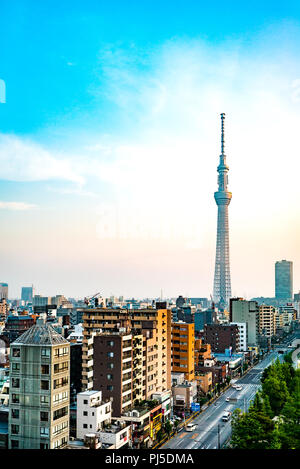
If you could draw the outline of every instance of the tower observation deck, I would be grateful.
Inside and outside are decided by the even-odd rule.
[[[221,113],[221,152],[219,165],[217,169],[218,173],[218,191],[213,194],[218,208],[217,231],[216,254],[214,280],[213,298],[215,303],[222,309],[228,306],[229,300],[231,296],[231,283],[230,270],[229,247],[229,235],[228,212],[228,207],[230,203],[232,195],[227,189],[228,181],[228,174],[229,168],[226,163],[226,156],[224,152],[225,143],[224,128],[225,113]]]

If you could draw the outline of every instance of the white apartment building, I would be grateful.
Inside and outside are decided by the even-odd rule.
[[[103,426],[111,423],[111,401],[105,402],[102,401],[102,391],[91,390],[89,391],[85,391],[77,394],[77,411],[76,434],[78,439],[83,440],[87,433],[96,433],[102,430]]]
[[[259,306],[259,330],[260,334],[270,338],[276,334],[276,313],[277,309],[275,307],[268,305],[264,305],[264,304]]]
[[[239,349],[240,347],[240,352],[246,352],[248,349],[248,339],[247,341],[248,336],[248,332],[247,323],[237,322],[232,322],[229,324],[236,325],[237,325],[239,329],[239,334],[240,344]]]
[[[104,448],[106,445],[110,447],[110,449],[118,449],[126,445],[131,446],[131,425],[126,425],[126,423],[118,420],[113,420],[110,426],[97,433],[99,440]]]
[[[162,408],[163,421],[170,419],[173,405],[172,391],[170,390],[166,390],[168,391],[153,393],[152,398],[154,400],[156,400],[162,405],[161,410]]]

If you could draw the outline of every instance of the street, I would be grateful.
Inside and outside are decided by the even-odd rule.
[[[278,358],[282,361],[284,356],[276,351],[273,351],[241,378],[234,383],[242,385],[243,389],[239,391],[231,387],[224,392],[217,400],[192,421],[197,425],[193,432],[187,432],[183,430],[170,440],[160,447],[163,449],[216,449],[220,448],[229,440],[231,433],[231,422],[222,422],[222,416],[226,410],[232,412],[239,407],[242,411],[247,410],[256,393],[260,386],[260,378],[263,370],[269,366],[272,362]],[[226,402],[226,397],[237,398],[237,402]]]

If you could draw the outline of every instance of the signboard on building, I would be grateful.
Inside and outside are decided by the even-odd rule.
[[[191,411],[194,412],[200,411],[200,404],[198,403],[192,403],[191,406]]]

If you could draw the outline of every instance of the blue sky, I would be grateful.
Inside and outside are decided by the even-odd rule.
[[[254,34],[273,24],[300,21],[300,2],[258,1],[247,2],[241,6],[239,1],[217,1],[212,3],[200,1],[86,1],[83,6],[81,1],[57,1],[47,2],[2,0],[1,5],[0,32],[1,50],[0,54],[1,74],[7,85],[7,106],[1,108],[1,125],[2,131],[20,134],[34,134],[59,119],[71,114],[73,119],[84,116],[92,126],[95,111],[96,115],[94,125],[117,125],[113,116],[114,110],[106,99],[99,100],[104,108],[102,116],[97,113],[99,102],[93,95],[93,87],[98,87],[101,82],[101,64],[99,60],[100,51],[104,48],[119,47],[130,52],[131,48],[137,48],[144,53],[172,38],[199,38],[213,44],[221,43],[229,39],[241,40],[250,45]]]
[[[2,0],[0,20],[0,77],[6,84],[6,103],[0,103],[0,215],[2,230],[2,268],[0,280],[11,284],[11,294],[17,296],[22,285],[34,283],[40,294],[61,292],[71,296],[91,294],[103,286],[104,293],[143,296],[159,295],[162,287],[169,296],[182,294],[209,296],[212,288],[215,245],[216,209],[213,198],[219,149],[219,112],[226,112],[226,139],[233,196],[230,213],[233,292],[238,296],[273,295],[273,263],[281,257],[295,261],[295,292],[300,288],[299,251],[297,243],[300,227],[295,214],[299,192],[296,176],[299,164],[297,159],[300,91],[300,7],[299,2],[214,2],[213,6],[203,1],[42,1],[14,1]],[[253,254],[262,260],[258,273]],[[74,275],[87,269],[89,274]]]

